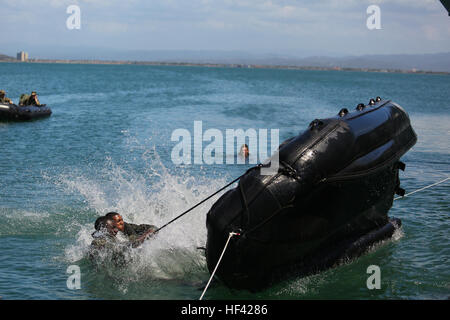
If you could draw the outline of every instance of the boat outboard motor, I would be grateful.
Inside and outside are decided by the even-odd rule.
[[[271,175],[261,175],[262,166],[255,166],[241,177],[237,187],[226,192],[212,207],[207,215],[207,237],[206,256],[208,268],[211,273],[216,266],[230,232],[239,232],[239,236],[232,237],[215,274],[229,287],[257,290],[291,274],[306,275],[331,267],[343,259],[360,255],[373,243],[391,236],[401,222],[397,219],[390,219],[387,214],[392,205],[395,193],[401,194],[405,191],[400,188],[399,171],[404,169],[404,164],[398,160],[416,143],[417,138],[407,114],[398,104],[376,97],[367,105],[360,103],[352,113],[343,108],[335,117],[314,120],[304,132],[282,143],[279,148],[279,170]]]

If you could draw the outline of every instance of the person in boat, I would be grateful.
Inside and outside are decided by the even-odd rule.
[[[13,102],[10,98],[6,97],[6,92],[4,90],[0,90],[0,103],[7,104],[13,104]]]
[[[22,94],[20,98],[19,106],[42,106],[38,99],[36,91],[32,91],[31,94],[32,95]]]

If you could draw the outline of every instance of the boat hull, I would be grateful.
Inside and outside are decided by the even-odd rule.
[[[45,106],[19,106],[12,104],[0,104],[0,121],[26,121],[41,118],[49,117],[52,113],[51,109]]]
[[[344,259],[359,255],[375,242],[392,236],[392,223],[387,214],[392,205],[394,194],[401,192],[399,176],[399,170],[404,168],[399,159],[417,140],[406,112],[398,105],[389,101],[380,101],[370,106],[365,106],[352,113],[344,113],[336,117],[313,121],[306,131],[284,142],[279,149],[279,170],[271,175],[262,175],[260,166],[250,169],[240,180],[237,188],[228,191],[212,207],[207,216],[207,228],[208,232],[206,251],[207,264],[211,273],[214,269],[230,232],[241,233],[232,238],[216,272],[217,277],[230,287],[243,289],[258,290],[289,274],[304,275],[320,271]],[[359,241],[374,231],[377,235],[373,241]]]

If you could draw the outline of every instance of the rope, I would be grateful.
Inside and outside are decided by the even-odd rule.
[[[176,217],[171,220],[155,231],[154,234],[158,233],[161,230],[167,226],[180,218],[197,207],[205,202],[228,187],[240,179],[243,175],[240,176],[229,183],[217,191],[201,201],[192,207]]]
[[[226,250],[228,245],[231,238],[232,237],[236,235],[240,235],[239,233],[231,232],[230,233],[223,250],[214,269],[204,290],[202,294],[199,299],[201,301],[208,288],[217,270],[223,256]]]
[[[447,178],[432,184],[419,189],[399,197],[394,198],[394,200],[402,199],[403,198],[413,194],[420,191],[430,188],[434,186],[442,183],[450,179],[450,177],[447,177]]]

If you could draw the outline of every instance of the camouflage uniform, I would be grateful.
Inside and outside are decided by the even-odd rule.
[[[143,224],[138,225],[124,222],[124,229],[123,233],[130,238],[131,237],[137,237],[142,235],[146,232],[150,230],[155,231],[159,228],[153,225]]]
[[[27,105],[28,101],[30,97],[30,95],[26,94],[21,94],[19,101],[19,106],[23,106]]]
[[[123,234],[128,238],[130,245],[134,248],[138,247],[142,242],[137,239],[140,237],[146,232],[150,230],[155,231],[159,228],[155,227],[157,226],[145,224],[138,225],[124,222],[124,229]]]
[[[13,104],[13,103],[11,99],[6,97],[6,92],[4,90],[0,90],[0,103],[7,104]]]
[[[107,262],[109,261],[113,262],[117,266],[125,266],[128,260],[127,255],[129,247],[126,243],[125,245],[119,242],[116,237],[100,232],[96,232],[92,235],[94,238],[89,249],[89,258],[97,263]]]
[[[31,95],[26,94],[22,94],[20,97],[20,100],[19,105],[22,106],[41,106],[41,105],[37,97],[37,93],[33,91],[31,94]]]
[[[93,235],[94,239],[91,244],[89,252],[89,257],[94,260],[101,261],[107,256],[111,258],[115,265],[122,266],[126,264],[129,259],[126,258],[130,253],[130,249],[138,247],[143,242],[138,239],[146,232],[150,230],[156,231],[157,227],[153,225],[142,224],[140,225],[124,223],[124,234],[128,240],[127,242],[119,242],[116,237],[100,231],[94,232]]]

